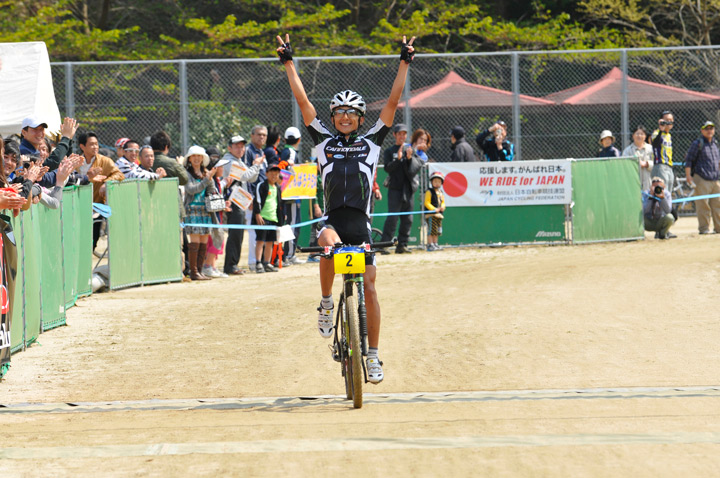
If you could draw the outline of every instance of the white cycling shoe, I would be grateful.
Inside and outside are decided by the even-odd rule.
[[[383,379],[384,375],[382,367],[382,363],[377,356],[369,356],[366,361],[366,370],[367,368],[368,381],[374,384],[380,383]]]
[[[333,315],[334,307],[329,309],[325,309],[321,304],[317,309],[319,313],[318,320],[318,330],[321,336],[325,338],[330,338],[333,334],[334,325],[333,322]]]

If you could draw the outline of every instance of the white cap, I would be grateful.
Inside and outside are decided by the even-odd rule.
[[[25,129],[26,127],[35,128],[41,125],[45,128],[49,128],[48,127],[47,123],[39,119],[37,116],[34,115],[23,119],[21,129]]]
[[[203,156],[203,164],[206,168],[209,163],[209,157],[203,147],[197,145],[193,145],[188,149],[187,153],[183,159],[183,166],[187,166],[187,160],[190,156],[195,155],[199,155]]]
[[[243,137],[240,135],[236,135],[232,137],[229,142],[230,145],[243,142],[243,143],[247,143],[247,140]]]
[[[298,128],[293,126],[287,128],[284,134],[284,139],[288,139],[292,138],[297,139],[301,138],[301,134]]]
[[[614,139],[614,137],[611,131],[609,130],[603,130],[601,133],[600,137],[600,141],[601,141],[605,138],[609,137]]]

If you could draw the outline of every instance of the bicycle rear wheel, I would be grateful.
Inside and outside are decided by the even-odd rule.
[[[347,282],[345,286],[345,320],[346,318],[345,336],[348,346],[348,352],[345,357],[346,363],[346,372],[345,376],[348,399],[352,396],[353,404],[354,408],[361,408],[363,399],[362,391],[362,387],[364,376],[362,366],[362,355],[360,345],[358,326],[358,313],[357,298],[354,293],[353,282]]]

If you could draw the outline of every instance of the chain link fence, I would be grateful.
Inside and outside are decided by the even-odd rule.
[[[675,116],[673,141],[676,170],[684,175],[680,165],[691,141],[698,137],[700,127],[705,120],[717,121],[720,107],[720,48],[672,48],[662,49],[416,55],[395,121],[407,123],[411,129],[424,128],[432,134],[432,146],[427,154],[435,161],[449,161],[451,152],[450,131],[456,125],[462,126],[479,159],[483,159],[474,136],[501,118],[509,125],[509,139],[515,144],[517,160],[596,156],[600,131],[610,129],[621,152],[631,142],[631,131],[640,124],[653,131],[663,110],[671,110]],[[130,137],[142,142],[157,130],[168,130],[173,141],[172,154],[181,155],[189,145],[216,146],[223,150],[229,137],[238,133],[247,137],[254,124],[277,125],[281,131],[290,126],[302,127],[302,119],[287,82],[285,71],[276,59],[263,59],[53,63],[54,87],[61,113],[79,118],[84,128],[94,130],[103,145],[112,145],[117,138]],[[345,88],[360,92],[369,104],[366,126],[375,121],[396,76],[399,59],[395,56],[296,58],[296,64],[310,99],[317,108],[320,118],[330,124],[329,102],[334,93]],[[310,143],[303,142],[300,155],[305,159],[311,156]]]

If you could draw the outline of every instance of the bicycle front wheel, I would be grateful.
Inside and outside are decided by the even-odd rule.
[[[358,327],[358,312],[357,299],[353,289],[353,284],[349,282],[346,287],[345,294],[345,313],[346,325],[345,332],[348,345],[348,349],[346,373],[346,386],[350,385],[352,389],[353,408],[361,408],[363,399],[362,392],[363,376],[362,359]]]

